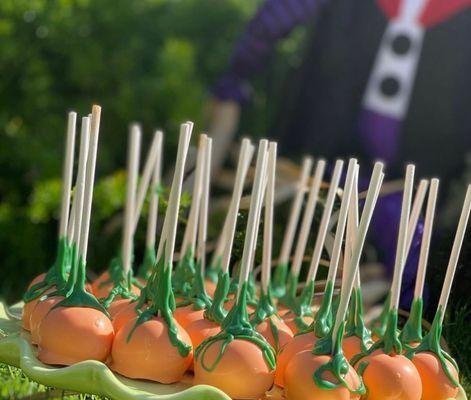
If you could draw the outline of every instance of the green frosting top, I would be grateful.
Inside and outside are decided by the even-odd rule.
[[[286,282],[288,274],[288,263],[281,263],[276,266],[271,283],[272,294],[274,298],[280,299],[285,295],[286,291]]]
[[[66,238],[64,237],[58,241],[58,245],[55,262],[46,274],[45,279],[33,285],[27,290],[23,298],[24,302],[28,303],[40,297],[48,290],[54,287],[59,290],[65,287],[67,280],[67,276],[71,268],[72,256],[72,247]]]
[[[251,325],[255,328],[260,324],[266,320],[267,320],[275,342],[275,348],[279,350],[279,331],[277,326],[273,321],[272,317],[275,318],[281,319],[278,314],[276,307],[273,303],[271,292],[271,288],[269,287],[266,293],[262,290],[258,304],[255,311],[251,317]]]
[[[205,277],[211,281],[211,282],[216,283],[218,282],[218,277],[222,267],[222,256],[218,256],[208,267],[205,271]]]
[[[294,310],[297,299],[297,290],[299,281],[299,277],[297,274],[296,276],[289,272],[287,280],[286,287],[284,290],[284,294],[279,298],[279,303],[287,307],[292,310]],[[273,287],[272,290],[273,293]]]
[[[228,273],[220,270],[217,284],[212,303],[209,308],[207,308],[204,314],[205,318],[218,323],[221,324],[227,315],[227,311],[224,309],[224,305],[227,300],[227,296],[229,292],[230,281],[230,277]]]
[[[266,362],[270,369],[274,370],[276,366],[276,352],[263,336],[256,331],[252,326],[249,320],[247,309],[247,300],[248,284],[244,283],[238,300],[229,312],[221,325],[222,330],[220,333],[205,340],[195,349],[195,360],[200,361],[203,368],[208,371],[212,371],[215,369],[222,358],[228,345],[234,340],[244,340],[256,344],[262,352]],[[217,358],[211,365],[207,365],[205,361],[205,356],[207,351],[210,346],[219,341],[223,342]]]
[[[139,315],[135,323],[128,336],[127,340],[129,341],[136,328],[140,325],[158,315],[163,318],[167,325],[169,338],[173,346],[177,348],[179,353],[182,357],[186,357],[190,352],[192,347],[179,339],[178,334],[178,329],[173,317],[173,313],[176,307],[174,294],[172,288],[172,270],[171,265],[165,266],[165,254],[157,263],[156,268],[150,277],[140,296],[135,308]],[[143,311],[140,310],[144,304],[148,304],[148,308]]]
[[[156,262],[156,255],[155,248],[151,247],[152,248],[147,248],[145,252],[143,261],[139,268],[137,276],[140,278],[147,280],[150,276],[152,273],[153,268]]]
[[[332,301],[333,295],[334,285],[333,281],[328,281],[326,285],[325,292],[322,301],[321,306],[318,311],[314,323],[314,332],[317,337],[322,338],[328,335],[332,327],[333,320],[332,307]]]
[[[205,288],[204,275],[203,276],[201,261],[197,261],[195,274],[193,279],[193,283],[189,294],[188,299],[193,305],[193,310],[204,310],[210,307],[212,303],[211,299],[207,293]]]
[[[414,348],[410,346],[407,350],[406,355],[411,360],[417,353],[424,352],[431,352],[436,355],[448,379],[455,387],[459,387],[459,383],[455,378],[450,369],[446,361],[448,361],[455,367],[456,371],[460,371],[456,362],[447,352],[442,349],[440,343],[442,328],[441,320],[443,313],[443,308],[440,306],[434,318],[431,329],[423,338],[419,346]]]
[[[383,309],[379,317],[373,322],[371,330],[373,334],[374,334],[380,338],[382,338],[386,330],[387,325],[389,316],[389,312],[391,300],[391,292],[389,292],[385,301],[383,305]]]
[[[315,315],[312,310],[312,301],[314,293],[314,281],[307,283],[304,287],[300,295],[296,298],[293,306],[292,311],[295,315],[294,321],[298,329],[301,331],[314,327],[308,324],[304,321],[304,317],[309,316],[311,317]]]
[[[371,334],[369,330],[366,326],[364,320],[364,315],[363,302],[361,288],[354,287],[352,293],[349,306],[348,316],[346,324],[345,332],[345,336],[348,337],[354,336],[359,338],[361,340],[360,345],[362,352],[365,352],[372,343]]]
[[[360,384],[358,388],[351,388],[345,378],[345,376],[349,373],[350,365],[342,352],[342,340],[344,333],[345,323],[343,323],[338,331],[334,346],[332,335],[329,334],[318,340],[312,352],[315,355],[331,355],[331,359],[325,364],[320,367],[314,372],[313,379],[317,387],[326,390],[331,390],[342,386],[348,389],[351,393],[361,395],[366,394],[366,389],[361,378],[363,370],[359,370]],[[327,371],[332,373],[338,382],[336,383],[323,379],[323,374]]]
[[[117,296],[126,299],[137,299],[137,297],[131,290],[133,284],[141,288],[142,286],[133,276],[132,267],[127,274],[124,272],[121,254],[120,254],[111,260],[110,265],[108,269],[109,273],[109,279],[100,283],[99,287],[103,287],[109,284],[113,284],[113,288],[105,299],[102,300],[104,306],[108,308]]]
[[[415,342],[419,342],[423,339],[422,330],[422,320],[423,300],[420,298],[413,300],[409,316],[400,334],[400,338],[402,342],[405,347],[409,347],[408,345]]]
[[[172,282],[174,293],[178,296],[182,296],[186,298],[190,293],[192,285],[191,284],[194,279],[196,271],[195,266],[195,260],[194,251],[189,245],[183,257],[179,261],[176,265]]]

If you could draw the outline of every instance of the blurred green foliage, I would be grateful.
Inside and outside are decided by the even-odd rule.
[[[163,127],[166,133],[165,160],[171,161],[174,153],[179,123],[189,119],[195,121],[197,129],[203,128],[208,88],[225,68],[234,41],[258,1],[240,0],[47,0],[1,0],[0,5],[0,180],[0,263],[2,271],[0,295],[10,301],[18,299],[31,277],[47,269],[54,258],[63,145],[67,111],[74,109],[81,115],[88,113],[93,102],[102,105],[103,109],[92,231],[92,244],[89,265],[97,271],[114,254],[119,244],[119,214],[122,207],[125,175],[121,168],[125,165],[127,130],[130,121],[140,121],[144,130],[144,150],[154,128]]]

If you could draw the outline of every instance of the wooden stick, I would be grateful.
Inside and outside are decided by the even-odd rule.
[[[206,134],[201,134],[199,139],[197,161],[196,159],[195,177],[193,189],[191,207],[181,247],[180,256],[184,257],[189,248],[195,250],[199,216],[200,210],[202,187],[205,171],[205,160],[207,140],[208,138]]]
[[[407,230],[407,242],[405,252],[405,261],[407,259],[412,243],[421,211],[423,206],[429,183],[427,179],[422,179],[419,184],[419,186],[416,194],[413,203]]]
[[[328,226],[332,211],[344,163],[342,160],[337,160],[334,169],[328,192],[326,201],[315,243],[315,245],[307,277],[306,282],[311,282],[315,280],[315,278],[321,257],[325,239],[327,234]]]
[[[202,186],[201,201],[199,214],[198,235],[197,260],[201,263],[201,272],[203,279],[205,276],[206,256],[207,229],[210,186],[211,165],[212,153],[212,139],[207,137],[206,138],[205,151],[204,158]]]
[[[411,201],[413,186],[415,166],[411,164],[407,165],[404,189],[399,228],[396,255],[393,278],[391,289],[391,297],[390,310],[398,309],[403,270],[405,265],[405,254],[408,229],[408,224],[410,212]]]
[[[418,299],[422,297],[424,285],[431,240],[433,223],[438,192],[439,180],[435,178],[431,180],[430,190],[427,203],[424,225],[424,229],[422,238],[417,273],[415,288],[414,293],[414,298]]]
[[[156,165],[156,161],[161,151],[162,131],[156,131],[153,138],[143,170],[140,181],[138,186],[136,198],[136,204],[133,219],[133,231],[135,232],[137,228],[139,221],[142,209],[148,190],[151,178]],[[139,125],[137,129],[141,130]]]
[[[161,258],[165,248],[165,268],[172,268],[174,247],[178,223],[178,217],[180,202],[184,173],[184,169],[190,141],[193,124],[183,123],[180,128],[179,142],[176,161],[174,174],[165,217],[157,255],[157,261]]]
[[[261,281],[263,293],[268,294],[271,277],[272,249],[273,229],[274,198],[275,194],[276,164],[277,150],[277,142],[270,142],[268,148],[267,182],[266,189],[264,222],[263,245],[262,268]]]
[[[126,200],[123,226],[122,249],[122,262],[123,269],[126,275],[128,274],[131,268],[132,258],[135,214],[136,204],[136,190],[139,171],[139,162],[141,139],[141,130],[137,124],[132,124],[129,135],[129,144],[128,151],[126,193]]]
[[[81,224],[82,220],[83,206],[85,186],[86,169],[90,134],[90,119],[87,117],[83,117],[81,123],[81,130],[80,145],[78,167],[78,171],[75,186],[75,191],[72,209],[75,215],[73,221],[74,230],[69,237],[71,241],[77,245],[80,239]],[[73,261],[78,261],[78,254],[76,254],[76,259]]]
[[[248,139],[244,139],[242,144],[236,175],[236,179],[233,194],[226,218],[227,224],[227,230],[226,234],[222,236],[224,245],[222,255],[222,271],[226,274],[229,270],[230,259],[237,222],[237,217],[245,179],[247,171],[253,156],[254,147]]]
[[[91,214],[96,163],[98,145],[101,110],[101,106],[94,105],[92,109],[91,126],[91,133],[89,145],[89,150],[87,159],[86,178],[84,200],[82,225],[81,228],[79,246],[79,255],[83,258],[84,262],[86,261]]]
[[[439,300],[438,309],[442,309],[441,319],[440,321],[442,324],[448,302],[453,281],[461,249],[469,218],[471,207],[471,185],[468,185],[466,194],[458,225],[454,240],[450,257],[444,282]]]
[[[351,158],[348,165],[346,179],[342,198],[334,241],[329,267],[328,271],[327,282],[331,282],[334,281],[337,274],[337,270],[340,258],[348,213],[354,180],[358,172],[357,159]]]
[[[312,157],[307,157],[303,159],[302,170],[297,189],[291,208],[290,213],[281,248],[278,263],[280,264],[284,264],[288,263],[290,257],[295,235],[301,212],[305,192],[313,161]]]
[[[75,141],[76,129],[76,122],[77,114],[74,112],[69,112],[68,117],[67,131],[64,162],[63,167],[62,188],[61,208],[59,226],[59,239],[67,237],[70,206],[70,199],[73,175]]]
[[[295,277],[299,276],[300,271],[306,248],[318,199],[320,187],[321,186],[326,164],[325,160],[321,159],[317,161],[317,162],[308,197],[307,202],[302,220],[298,238],[292,263],[291,274]]]
[[[159,195],[158,190],[161,180],[162,158],[162,151],[163,133],[159,129],[155,134],[156,147],[157,147],[155,162],[153,168],[151,188],[151,195],[149,209],[146,237],[146,248],[150,249],[155,247],[159,200]]]
[[[334,327],[332,330],[332,337],[334,344],[333,349],[335,349],[338,332],[346,317],[346,314],[352,291],[354,281],[359,267],[359,263],[365,240],[368,229],[378,197],[380,188],[384,177],[383,171],[383,163],[377,162],[374,167],[366,199],[353,246],[352,253],[349,264],[344,268],[342,276],[342,283],[339,307],[336,316]]]
[[[237,300],[239,300],[243,284],[247,282],[253,262],[255,250],[257,226],[258,226],[257,215],[259,215],[259,208],[261,208],[261,202],[263,190],[264,177],[264,173],[266,169],[267,153],[268,141],[264,139],[260,141],[259,145],[255,175],[250,202],[250,205],[243,252],[241,262],[239,286],[237,296]]]

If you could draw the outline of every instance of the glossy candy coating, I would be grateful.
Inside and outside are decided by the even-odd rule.
[[[39,300],[40,296],[30,302],[26,303],[23,308],[22,325],[23,329],[30,331],[30,320],[31,314]],[[28,287],[28,289],[32,287],[34,285],[38,283],[43,281],[46,275],[46,273],[42,273],[36,277],[32,280]]]
[[[275,315],[270,316],[271,324],[268,320],[263,321],[256,326],[256,331],[260,333],[268,342],[275,350],[279,349],[285,346],[289,342],[293,339],[293,333],[289,327],[284,323],[284,321]],[[277,335],[278,337],[276,341],[272,330],[271,323],[274,324],[277,330]]]
[[[40,324],[45,317],[51,309],[53,307],[65,298],[62,296],[53,296],[55,297],[48,298],[42,301],[37,302],[35,307],[31,314],[30,318],[30,322],[31,342],[34,344],[38,344],[39,340],[39,330]]]

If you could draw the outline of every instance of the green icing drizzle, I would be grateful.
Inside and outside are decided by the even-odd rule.
[[[94,295],[90,294],[85,290],[86,276],[86,267],[85,260],[80,256],[77,261],[73,262],[71,270],[66,285],[62,288],[53,293],[49,294],[48,297],[60,296],[64,296],[65,298],[50,309],[52,310],[61,307],[84,307],[96,309],[109,317],[109,315],[107,311]],[[72,248],[72,255],[75,261],[75,256],[77,250],[75,244]]]
[[[363,304],[362,293],[360,288],[353,288],[352,295],[350,301],[347,321],[345,331],[345,337],[350,337],[354,336],[360,338],[360,347],[362,352],[365,352],[372,343],[371,334],[365,324],[364,319],[364,311]]]
[[[332,327],[333,320],[332,307],[332,301],[333,295],[334,285],[332,281],[328,281],[326,284],[325,290],[321,305],[316,315],[316,318],[314,324],[314,332],[317,337],[322,338],[329,334]]]
[[[278,349],[279,347],[279,332],[278,328],[274,322],[273,323],[272,317],[280,319],[277,313],[277,309],[273,303],[271,292],[271,288],[269,286],[266,293],[262,289],[260,298],[257,306],[255,311],[251,317],[251,325],[255,328],[267,319],[275,342],[275,348]]]
[[[342,352],[342,340],[344,332],[345,324],[344,322],[338,331],[334,346],[332,335],[327,335],[317,341],[312,353],[315,355],[332,355],[330,360],[315,371],[313,375],[313,379],[318,388],[325,390],[330,390],[338,388],[342,386],[348,389],[350,393],[362,395],[367,392],[361,377],[363,370],[359,371],[360,382],[360,386],[356,389],[349,386],[344,377],[349,373],[350,365]],[[331,382],[323,379],[322,376],[325,371],[330,371],[334,376],[338,382],[338,383]]]
[[[269,368],[273,370],[276,368],[276,352],[263,336],[256,331],[252,326],[249,320],[247,309],[247,300],[248,284],[244,283],[238,300],[226,316],[221,325],[222,330],[220,333],[205,340],[195,349],[195,361],[201,359],[201,364],[204,369],[210,372],[214,370],[222,358],[228,345],[235,339],[248,341],[257,345],[261,350]],[[205,355],[210,346],[219,341],[223,342],[218,356],[212,365],[205,364]]]
[[[281,298],[285,295],[286,289],[286,282],[288,274],[288,263],[281,263],[276,266],[271,282],[272,296],[275,298]]]
[[[156,254],[155,250],[152,246],[151,248],[147,248],[144,255],[143,263],[140,265],[137,276],[140,278],[147,280],[150,276],[152,272],[153,266],[155,265],[156,261]]]
[[[295,308],[297,294],[297,290],[299,281],[299,277],[297,274],[296,276],[291,273],[287,277],[287,282],[284,294],[279,299],[279,303],[291,309]]]
[[[224,305],[227,300],[227,296],[229,292],[230,281],[230,277],[228,273],[220,270],[217,284],[212,303],[209,308],[207,308],[204,314],[205,318],[218,323],[221,324],[227,315],[227,311],[224,309]]]
[[[391,292],[389,292],[385,301],[383,305],[383,309],[379,317],[373,322],[371,330],[373,334],[374,334],[380,338],[382,338],[385,333],[388,322],[390,305],[391,301]]]
[[[353,357],[351,361],[352,365],[356,364],[363,358],[371,354],[377,350],[382,350],[386,354],[390,355],[395,354],[399,355],[402,354],[403,348],[402,344],[399,338],[398,327],[398,313],[397,309],[391,309],[388,314],[388,320],[385,332],[382,338],[371,346],[370,348]]]
[[[459,371],[458,365],[451,355],[446,352],[441,348],[440,341],[442,330],[441,320],[443,313],[443,308],[440,306],[434,318],[430,331],[423,338],[419,346],[415,348],[411,347],[407,349],[406,356],[411,360],[417,353],[424,352],[431,352],[436,355],[448,379],[455,387],[459,387],[459,382],[455,379],[446,362],[447,360],[455,367],[456,371]]]
[[[295,302],[292,308],[292,311],[295,315],[294,321],[296,325],[299,330],[303,330],[308,329],[310,325],[305,322],[303,317],[310,316],[312,317],[314,314],[311,306],[314,293],[314,282],[312,281],[305,285],[299,297],[295,299]]]
[[[109,279],[103,282],[98,286],[102,287],[112,283],[113,287],[106,299],[102,299],[103,304],[107,309],[115,299],[118,296],[125,299],[137,299],[137,297],[131,290],[132,286],[137,280],[133,279],[132,267],[127,274],[124,272],[121,255],[119,255],[111,260],[109,270]]]
[[[156,265],[156,268],[150,277],[145,287],[142,291],[135,309],[139,309],[148,302],[149,306],[146,310],[139,312],[139,316],[136,321],[127,338],[127,342],[130,340],[136,328],[140,325],[150,320],[156,315],[162,316],[167,325],[169,338],[172,345],[177,348],[179,353],[183,357],[187,357],[193,347],[185,343],[179,339],[177,326],[173,317],[173,313],[175,309],[175,299],[172,288],[172,269],[170,264],[165,267],[165,255],[163,255]]]
[[[422,330],[422,320],[423,300],[420,298],[413,300],[410,312],[408,319],[403,328],[400,334],[400,338],[402,342],[405,347],[409,347],[408,345],[414,342],[419,342],[423,339]]]
[[[196,265],[196,269],[191,290],[189,294],[189,300],[193,305],[193,310],[204,310],[210,307],[212,303],[211,299],[207,293],[205,287],[204,276],[202,270],[202,266],[199,260]]]
[[[176,266],[172,283],[174,292],[177,296],[182,295],[180,296],[186,297],[190,294],[191,288],[191,282],[193,282],[196,273],[195,264],[194,250],[189,245],[183,257],[179,261]]]
[[[53,287],[54,287],[60,290],[66,285],[67,275],[71,267],[71,262],[72,250],[71,246],[68,242],[67,238],[63,237],[58,241],[58,245],[55,262],[46,274],[44,280],[33,285],[27,290],[23,298],[24,302],[28,303],[40,297],[48,290]]]
[[[206,270],[205,273],[205,277],[214,283],[218,282],[219,271],[220,272],[222,268],[222,256],[218,256],[215,261],[212,262]]]

